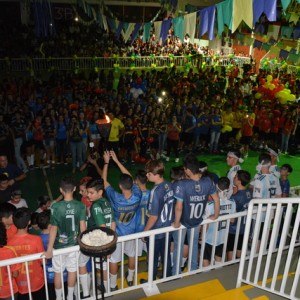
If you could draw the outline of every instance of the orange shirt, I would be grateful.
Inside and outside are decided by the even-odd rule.
[[[17,232],[17,229],[15,225],[13,223],[7,230],[6,228],[7,240],[8,240],[14,236]]]
[[[8,245],[12,246],[15,250],[18,256],[22,256],[29,255],[37,253],[44,252],[43,242],[39,236],[32,235],[27,233],[28,234],[17,234],[8,241]],[[28,266],[31,290],[33,292],[40,290],[44,285],[44,275],[41,263],[41,260],[33,260],[35,261],[28,262]],[[29,293],[28,284],[26,274],[26,267],[25,263],[22,263],[22,268],[17,278],[16,276],[16,280],[19,290],[19,294],[25,294]]]
[[[0,298],[7,298],[11,296],[11,293],[9,281],[8,268],[6,267],[0,267]],[[5,246],[1,248],[0,249],[0,254],[1,260],[4,260],[13,258],[17,257],[17,255],[15,251],[12,247]],[[12,273],[21,269],[21,264],[15,264],[10,266],[10,271],[12,275]],[[14,294],[18,292],[18,287],[16,283],[15,278],[11,276],[12,280],[13,292]]]

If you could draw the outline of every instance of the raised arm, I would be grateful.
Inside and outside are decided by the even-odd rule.
[[[104,164],[102,172],[102,178],[104,182],[104,187],[105,189],[110,185],[108,181],[107,180],[108,170],[108,166],[110,158],[110,152],[108,151],[104,151],[103,157],[104,161]]]
[[[123,174],[127,174],[131,176],[132,177],[131,173],[126,169],[124,165],[120,162],[119,161],[117,157],[117,156],[114,151],[111,151],[109,152],[111,157],[115,163],[116,163],[120,170]]]

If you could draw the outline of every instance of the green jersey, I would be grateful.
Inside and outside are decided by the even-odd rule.
[[[88,228],[98,226],[98,227],[105,224],[106,226],[107,227],[111,228],[112,221],[113,222],[115,222],[115,218],[114,213],[112,207],[110,203],[107,199],[103,198],[101,198],[93,202],[92,206],[90,208],[90,216],[88,220]]]
[[[77,244],[77,238],[79,234],[80,230],[80,221],[86,221],[86,209],[84,204],[79,201],[75,200],[70,201],[61,201],[53,204],[51,208],[51,215],[50,224],[58,227],[58,229],[54,245],[54,248],[57,249],[73,246]]]

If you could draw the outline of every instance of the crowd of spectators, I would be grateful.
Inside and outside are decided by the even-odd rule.
[[[187,33],[183,41],[175,36],[171,28],[167,40],[163,42],[155,37],[155,33],[151,31],[151,36],[149,41],[143,43],[143,34],[139,34],[133,42],[130,40],[125,42],[122,35],[118,39],[113,32],[105,30],[95,24],[87,26],[75,21],[67,25],[57,24],[56,32],[46,37],[36,37],[34,31],[34,27],[30,25],[17,26],[16,24],[5,24],[1,29],[1,35],[3,42],[0,47],[0,58],[33,58],[68,57],[110,57],[149,56],[153,55],[160,56],[165,56],[171,54],[176,55],[201,54],[206,56],[215,55],[226,55],[229,53],[217,52],[208,47],[200,46],[198,44],[190,42],[190,38]],[[248,56],[242,52],[235,55]]]
[[[17,165],[25,172],[29,169],[33,169],[36,164],[53,167],[57,163],[67,163],[68,153],[72,153],[73,171],[85,161],[89,142],[94,142],[98,151],[104,143],[97,125],[97,120],[105,118],[105,114],[112,113],[120,123],[120,131],[116,140],[120,143],[122,159],[133,161],[137,157],[143,161],[150,158],[166,157],[169,161],[171,152],[175,154],[177,163],[180,151],[194,151],[198,153],[205,151],[215,153],[220,150],[219,140],[223,148],[229,145],[244,145],[246,156],[250,145],[253,149],[272,147],[286,153],[293,151],[299,146],[299,116],[298,103],[283,105],[276,99],[272,102],[254,98],[261,78],[265,78],[267,74],[262,70],[254,78],[245,73],[242,78],[236,77],[238,70],[226,77],[225,70],[216,71],[213,67],[197,71],[190,70],[187,75],[174,67],[170,69],[147,71],[142,70],[140,74],[134,70],[128,70],[117,76],[112,72],[91,73],[88,79],[82,74],[56,74],[47,82],[32,78],[24,80],[9,78],[2,81],[0,99],[2,110],[0,116],[0,141],[2,150],[12,161],[14,152]],[[293,94],[299,95],[299,86],[291,74],[273,73],[274,78],[278,77],[282,84],[288,84]],[[174,127],[173,116],[176,117],[177,127],[174,133]]]

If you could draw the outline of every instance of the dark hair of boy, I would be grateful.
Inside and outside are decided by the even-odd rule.
[[[47,211],[44,211],[38,214],[37,219],[37,224],[40,229],[43,230],[47,229],[50,222],[51,212],[50,210],[45,210]]]
[[[6,218],[11,217],[9,216],[13,215],[16,210],[16,208],[13,204],[9,203],[4,203],[0,204],[0,222],[3,217]]]
[[[271,156],[267,153],[261,153],[259,157],[259,162],[265,165],[266,164],[272,163],[271,162]]]
[[[148,179],[147,180],[146,172],[143,170],[138,170],[135,178],[142,184],[146,184]]]
[[[291,173],[293,172],[293,169],[291,165],[289,164],[284,164],[279,168],[283,169],[287,169],[288,172]]]
[[[43,195],[45,196],[39,196],[37,200],[38,202],[39,207],[43,207],[42,206],[47,204],[48,200],[49,202],[50,200],[49,196]]]
[[[29,209],[24,207],[20,208],[18,208],[15,212],[13,216],[13,222],[17,229],[24,229],[30,224],[31,218],[31,213]]]
[[[230,180],[226,177],[220,177],[217,185],[218,187],[221,191],[228,190],[230,185]]]
[[[172,181],[174,181],[179,180],[184,178],[185,174],[183,166],[174,166],[176,167],[172,167],[170,171],[170,177]]]
[[[196,155],[192,153],[190,153],[186,155],[183,160],[183,164],[184,168],[188,169],[194,174],[196,174],[201,173],[200,169],[199,162]]]
[[[60,184],[60,188],[65,192],[73,192],[75,187],[75,184],[72,177],[67,177],[69,176],[65,177],[61,180]]]
[[[242,170],[238,170],[236,174],[236,175],[238,179],[241,183],[241,185],[245,187],[246,186],[248,185],[251,179],[251,175],[248,171]]]
[[[86,189],[91,188],[95,189],[97,192],[101,190],[104,190],[104,182],[102,178],[98,179],[93,179],[88,182],[87,181],[86,188]]]
[[[5,225],[1,222],[0,223],[0,248],[2,248],[2,247],[7,245],[7,237]]]
[[[38,212],[34,212],[32,213],[31,214],[31,223],[29,224],[33,225],[37,225],[37,218],[39,214]]]
[[[159,176],[163,177],[165,171],[165,167],[163,161],[159,160],[150,160],[145,166],[145,171],[146,173],[150,173],[150,172],[154,175],[161,175]]]
[[[127,174],[121,174],[119,180],[119,185],[125,190],[131,190],[133,186],[133,180],[131,176]]]
[[[0,174],[0,182],[7,181],[8,180],[8,176],[5,174]]]

